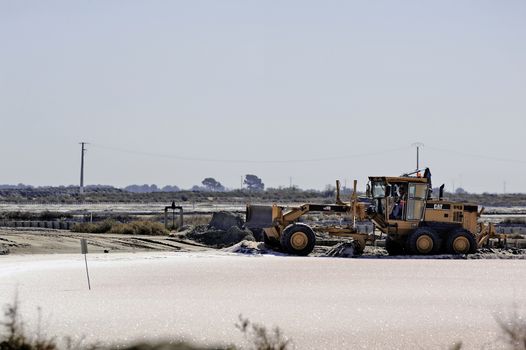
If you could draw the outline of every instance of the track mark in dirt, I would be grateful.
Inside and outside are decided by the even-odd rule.
[[[0,238],[0,241],[2,241],[2,245],[5,246],[9,247],[24,248],[31,247],[31,245],[26,243],[18,243],[5,238]]]
[[[141,241],[158,245],[166,246],[177,250],[180,250],[181,248],[177,246],[167,243],[150,239],[144,238],[135,238],[135,240],[137,240]]]
[[[175,242],[192,246],[207,248],[207,246],[205,245],[194,242],[173,238],[166,238],[166,240]]]
[[[135,242],[135,240],[116,240],[112,241],[114,244],[118,244],[134,248],[139,248],[151,250],[158,250],[157,248],[144,244],[138,243],[140,242]]]

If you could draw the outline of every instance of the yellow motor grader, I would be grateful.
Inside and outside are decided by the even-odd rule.
[[[390,255],[413,254],[439,254],[443,253],[462,254],[473,253],[492,237],[507,238],[496,234],[494,226],[477,222],[482,212],[475,204],[448,201],[443,199],[443,184],[438,197],[432,199],[431,172],[426,168],[422,177],[419,171],[397,177],[375,176],[369,177],[367,188],[367,198],[358,198],[356,194],[356,179],[354,183],[354,190],[350,202],[341,202],[339,192],[339,182],[337,182],[336,203],[327,205],[307,203],[296,207],[247,205],[246,214],[246,227],[251,228],[259,228],[263,230],[263,238],[267,245],[280,247],[288,253],[295,255],[308,255],[313,249],[316,243],[314,229],[303,223],[298,222],[299,218],[310,212],[335,213],[345,214],[352,217],[352,224],[345,227],[326,227],[322,230],[332,235],[351,238],[354,242],[355,251],[359,254],[364,249],[367,242],[374,241],[376,236],[358,232],[356,228],[356,220],[370,220],[380,232],[386,235],[386,249]]]

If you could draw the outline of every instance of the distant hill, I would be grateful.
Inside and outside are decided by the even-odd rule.
[[[36,187],[29,185],[19,184],[17,185],[0,185],[0,202],[19,203],[68,203],[89,202],[93,203],[106,202],[137,203],[158,202],[172,203],[172,201],[181,202],[189,201],[194,202],[250,202],[255,203],[259,202],[270,203],[304,203],[308,202],[323,203],[333,203],[335,194],[333,187],[323,190],[304,190],[297,188],[269,188],[262,191],[236,190],[227,190],[223,192],[209,191],[205,187],[195,186],[189,190],[182,190],[176,186],[167,186],[160,188],[156,185],[131,185],[121,189],[106,185],[86,185],[84,195],[79,196],[79,186],[42,186]],[[526,207],[526,194],[494,194],[488,193],[474,194],[463,191],[457,191],[457,193],[445,193],[445,198],[457,201],[469,202],[488,207],[504,207],[519,206]],[[347,198],[351,192],[347,189],[342,191],[342,198]],[[432,193],[438,193],[438,189]]]
[[[126,186],[123,190],[127,192],[138,193],[143,193],[164,192],[179,192],[180,188],[174,185],[168,185],[161,188],[154,184],[150,185],[145,184],[143,185],[132,185]]]

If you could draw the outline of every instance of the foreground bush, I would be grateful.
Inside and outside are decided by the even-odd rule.
[[[6,306],[4,315],[7,321],[0,323],[5,328],[5,332],[0,332],[0,350],[57,350],[61,348],[69,350],[79,350],[83,349],[90,350],[194,350],[232,350],[241,349],[234,346],[222,347],[207,347],[197,346],[184,342],[140,343],[127,346],[123,346],[107,347],[95,345],[85,346],[79,343],[73,343],[69,337],[64,339],[64,346],[59,346],[55,338],[46,338],[41,336],[39,331],[35,337],[28,336],[24,329],[23,323],[19,316],[17,299],[14,304]],[[270,333],[264,326],[252,323],[247,319],[240,316],[240,323],[235,325],[239,330],[244,333],[245,337],[251,344],[251,349],[258,350],[288,350],[289,341],[284,338],[280,329],[276,327]],[[40,323],[38,327],[40,330]]]
[[[183,342],[141,343],[125,346],[106,347],[97,345],[84,345],[72,342],[70,338],[65,338],[61,347],[55,338],[44,337],[39,332],[34,336],[30,336],[25,332],[23,323],[19,314],[17,298],[12,305],[6,305],[4,315],[6,320],[0,323],[4,330],[0,332],[0,350],[57,350],[63,348],[69,350],[77,349],[104,350],[196,350],[209,350],[216,349],[231,350],[242,349],[234,346],[222,347],[202,347]],[[249,344],[249,349],[258,350],[288,350],[291,346],[291,341],[285,337],[278,327],[269,330],[263,325],[254,323],[239,315],[239,322],[235,325],[244,335]],[[526,320],[515,312],[506,319],[496,319],[501,331],[501,339],[508,347],[503,347],[499,344],[498,348],[506,348],[512,350],[526,350]],[[462,342],[458,342],[449,349],[452,350],[461,350],[463,346]]]
[[[6,330],[5,334],[3,333],[0,334],[0,350],[55,350],[58,348],[54,338],[47,339],[43,338],[38,333],[36,337],[29,337],[24,330],[22,321],[20,320],[18,310],[18,302],[15,300],[14,304],[6,306],[4,314],[6,321],[0,323]]]
[[[105,221],[93,223],[80,223],[75,225],[72,229],[73,232],[92,233],[113,233],[118,234],[141,235],[165,235],[169,233],[161,223],[148,221],[133,221],[129,223],[120,223],[113,220],[105,220]]]

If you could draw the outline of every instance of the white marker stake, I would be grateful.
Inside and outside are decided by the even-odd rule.
[[[84,254],[85,259],[85,263],[87,276],[88,286],[89,290],[91,290],[90,283],[89,274],[88,270],[87,259],[86,255],[88,252],[87,243],[86,239],[82,239],[80,240],[81,246],[81,253]]]

